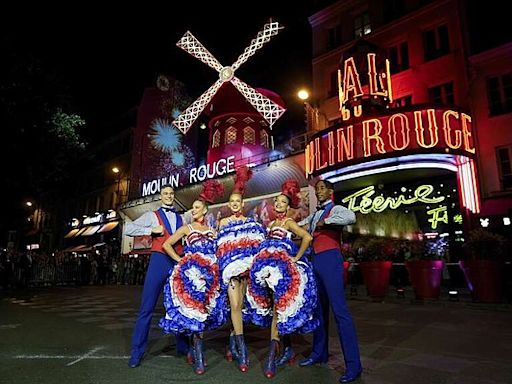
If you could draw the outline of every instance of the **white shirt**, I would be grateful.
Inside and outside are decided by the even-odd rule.
[[[343,206],[339,205],[334,205],[331,210],[328,216],[324,220],[325,224],[344,225],[348,225],[356,223],[356,218],[355,213],[351,210]],[[318,209],[316,212],[308,216],[302,220],[298,224],[301,226],[308,224],[311,227],[307,230],[311,235],[315,230],[318,222],[322,216],[325,211],[325,207],[332,201],[327,199],[322,205],[323,208]]]
[[[152,228],[156,227],[160,225],[155,211],[150,211],[145,213],[138,218],[134,221],[125,223],[124,230],[124,234],[128,236],[133,236],[150,235],[152,231]],[[176,217],[178,214],[170,211],[168,212],[163,211],[169,222],[173,234],[177,230],[176,225]],[[183,223],[185,224],[191,222],[191,214],[187,211],[182,215]]]

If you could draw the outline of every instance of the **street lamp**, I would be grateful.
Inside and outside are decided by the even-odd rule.
[[[121,201],[120,196],[120,186],[121,174],[121,170],[119,167],[115,166],[110,170],[116,175],[117,185],[117,189],[115,206],[119,205]]]
[[[306,118],[306,127],[308,132],[313,131],[317,131],[327,127],[328,125],[328,121],[325,115],[319,111],[318,107],[313,107],[308,100],[310,97],[309,90],[302,88],[297,93],[297,97],[302,100],[304,105]]]

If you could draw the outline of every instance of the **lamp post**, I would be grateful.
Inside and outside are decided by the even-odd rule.
[[[116,175],[117,184],[117,188],[116,197],[115,206],[118,206],[120,203],[120,187],[121,171],[119,167],[115,166],[112,168],[112,172]]]
[[[306,126],[308,133],[312,131],[318,131],[327,127],[328,125],[328,119],[317,107],[313,107],[308,101],[310,97],[309,90],[302,88],[297,93],[297,97],[303,101],[305,111],[306,121]]]

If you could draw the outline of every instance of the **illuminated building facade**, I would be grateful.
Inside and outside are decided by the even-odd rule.
[[[512,206],[510,172],[512,133],[508,128],[512,122],[511,94],[512,52],[510,45],[471,56],[465,5],[455,0],[370,2],[364,1],[339,1],[310,16],[313,38],[313,96],[310,110],[323,119],[309,119],[309,138],[305,154],[305,171],[308,179],[323,178],[335,183],[335,197],[358,212],[358,224],[352,229],[355,233],[403,239],[422,239],[426,236],[445,237],[455,241],[463,239],[463,230],[478,224],[481,216],[492,215],[504,221]]]

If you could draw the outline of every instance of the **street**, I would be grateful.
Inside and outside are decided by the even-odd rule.
[[[251,362],[249,371],[245,374],[238,371],[236,364],[227,362],[223,357],[228,332],[226,328],[204,335],[208,366],[205,375],[197,376],[183,358],[175,356],[174,337],[162,335],[156,323],[163,314],[163,307],[159,304],[155,315],[147,354],[140,367],[133,369],[127,367],[130,349],[131,333],[137,313],[142,286],[92,286],[73,288],[44,288],[0,293],[0,382],[4,384],[15,383],[175,383],[188,381],[206,383],[268,383],[262,369],[268,346],[268,330],[248,326],[246,332]],[[360,344],[364,373],[359,383],[416,383],[466,383],[512,383],[512,306],[508,304],[492,305],[480,305],[466,301],[452,302],[445,299],[436,302],[416,303],[409,299],[389,299],[384,302],[376,302],[362,296],[348,297],[350,307],[356,323]],[[280,368],[272,383],[336,383],[343,370],[343,360],[338,340],[331,321],[330,363],[301,369],[297,364]],[[300,359],[309,352],[311,336],[294,335],[293,344]]]

